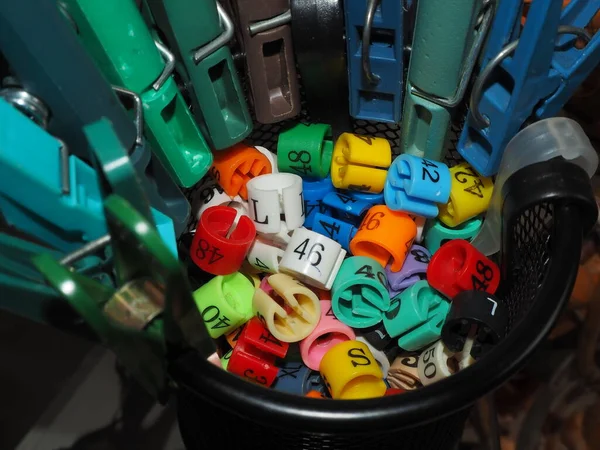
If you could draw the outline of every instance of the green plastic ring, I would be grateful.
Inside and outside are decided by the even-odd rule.
[[[330,170],[334,144],[332,140],[332,131],[331,126],[323,124],[301,124],[283,132],[279,135],[277,147],[277,160],[279,172],[295,173],[305,179],[321,179],[327,177]]]
[[[388,334],[392,337],[397,337],[408,333],[427,322],[433,312],[441,303],[445,301],[442,296],[429,286],[426,280],[422,280],[417,282],[392,299],[390,307],[384,316],[383,320],[384,326]]]
[[[426,231],[424,243],[426,248],[429,250],[432,255],[448,240],[459,239],[470,241],[477,235],[483,223],[482,217],[475,217],[454,228],[450,228],[443,224],[439,219],[435,219],[431,227]]]
[[[210,335],[213,338],[217,338],[233,330],[250,319],[253,315],[252,303],[255,287],[243,274],[236,272],[229,275],[215,277],[194,292],[194,299]]]
[[[435,309],[435,311],[427,321],[410,332],[405,334],[398,339],[398,345],[403,349],[407,351],[416,351],[437,340],[440,339],[442,328],[450,308],[450,304],[448,301],[442,300]]]
[[[384,312],[388,310],[390,305],[390,299],[387,287],[387,277],[383,268],[379,263],[371,258],[362,256],[356,256],[345,259],[332,286],[332,306],[335,316],[342,322],[349,326],[356,328],[366,328],[381,322]]]

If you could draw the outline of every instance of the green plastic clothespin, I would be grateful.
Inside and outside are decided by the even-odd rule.
[[[148,201],[137,173],[127,157],[127,151],[114,132],[111,124],[105,117],[98,121],[84,127],[84,133],[91,149],[100,183],[100,188],[104,198],[111,194],[117,194],[130,202],[135,209],[143,215],[146,220],[152,220]]]
[[[156,23],[181,66],[177,70],[182,76],[189,92],[194,111],[199,123],[203,126],[215,149],[227,148],[243,140],[252,130],[253,124],[227,42],[233,35],[232,24],[224,9],[213,0],[144,0],[151,16],[150,21]]]
[[[61,327],[66,325],[64,316],[59,318],[62,323],[56,323],[55,311],[62,311],[61,306],[64,302],[58,293],[48,285],[33,263],[31,258],[41,253],[45,253],[54,258],[60,258],[62,254],[43,245],[35,242],[28,236],[21,233],[15,234],[7,230],[0,234],[0,308],[22,316],[28,319]],[[111,278],[102,271],[108,260],[93,255],[78,261],[73,268],[79,273],[85,273],[104,284],[111,284]]]
[[[154,41],[151,34],[133,0],[63,0],[64,10],[76,26],[76,30],[81,40],[111,84],[130,90],[140,95],[144,109],[144,129],[153,150],[173,178],[183,187],[190,187],[202,178],[212,164],[212,154],[202,134],[199,130],[171,74],[174,66],[174,57],[163,45]]]
[[[138,174],[130,160],[124,147],[114,132],[111,123],[104,118],[91,124],[84,126],[84,133],[88,141],[92,154],[92,159],[95,164],[103,199],[112,194],[116,194],[127,200],[144,218],[157,226],[163,239],[169,246],[173,254],[177,254],[176,238],[172,220],[157,210],[150,209],[147,197]]]
[[[154,226],[127,201],[116,195],[111,195],[104,202],[105,214],[110,233],[117,278],[117,288],[105,286],[62,265],[48,253],[34,257],[34,264],[47,280],[84,319],[127,368],[149,392],[161,399],[165,398],[167,387],[166,369],[169,352],[177,352],[192,348],[207,357],[215,353],[214,344],[205,327],[201,316],[195,305],[187,279],[179,262],[164,243]]]

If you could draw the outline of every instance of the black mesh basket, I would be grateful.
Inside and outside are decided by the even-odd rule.
[[[507,337],[474,365],[432,385],[400,395],[360,401],[325,400],[305,398],[267,389],[228,374],[193,355],[188,355],[173,363],[170,373],[176,385],[180,430],[188,450],[217,448],[242,449],[449,449],[456,447],[472,404],[479,398],[497,388],[525,364],[528,358],[548,333],[568,299],[576,277],[583,236],[597,219],[597,210],[588,177],[584,170],[561,159],[528,166],[512,175],[503,188],[503,210],[502,249],[499,258],[503,276],[499,296],[507,303],[510,313]],[[258,128],[254,136],[256,144],[274,149],[277,132]],[[447,162],[452,166],[455,158],[455,136],[459,126],[451,130]],[[382,133],[386,138],[386,129],[365,123],[354,126],[369,134]]]

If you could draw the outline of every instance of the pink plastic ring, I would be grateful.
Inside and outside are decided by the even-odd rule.
[[[272,294],[274,290],[268,282],[268,280],[269,276],[265,276],[261,281],[259,287],[262,290],[269,295],[271,295]]]
[[[313,370],[319,370],[321,360],[328,350],[339,343],[355,339],[355,333],[351,328],[338,320],[334,314],[329,300],[320,300],[321,312],[321,316],[318,324],[312,333],[300,342],[299,346],[302,359],[306,366]]]

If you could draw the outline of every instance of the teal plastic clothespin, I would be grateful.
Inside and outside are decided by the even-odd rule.
[[[102,204],[103,195],[116,191],[127,197],[149,218],[154,217],[161,229],[161,234],[173,252],[177,254],[172,220],[157,210],[152,209],[152,217],[140,181],[110,123],[105,119],[84,127],[89,143],[100,167],[102,183],[98,184],[98,177],[93,168],[74,155],[70,155],[62,143],[9,104],[0,98],[0,208],[7,223],[60,251],[66,252],[73,251],[84,243],[94,240],[107,233]]]
[[[439,161],[443,156],[444,145],[451,120],[452,108],[459,104],[463,97],[478,54],[493,17],[493,0],[482,10],[480,0],[429,0],[418,2],[413,43],[409,67],[403,117],[401,144],[403,152],[413,155]]]
[[[174,352],[192,348],[207,358],[215,353],[215,346],[207,331],[200,314],[195,305],[186,276],[178,260],[165,245],[153,225],[127,201],[116,195],[111,195],[104,202],[105,215],[110,233],[117,277],[117,288],[103,285],[62,265],[47,253],[34,257],[34,264],[54,289],[58,291],[84,319],[109,348],[115,352],[119,360],[148,391],[161,399],[165,399],[167,390],[167,345]]]
[[[189,92],[195,115],[215,149],[223,149],[231,146],[247,137],[252,130],[253,124],[227,42],[233,35],[232,25],[224,10],[213,0],[145,0],[154,21],[165,37],[169,47],[182,67],[178,67],[178,71],[182,76]]]
[[[133,0],[64,0],[65,10],[76,26],[79,37],[111,84],[130,90],[140,95],[144,108],[145,130],[154,152],[180,186],[190,187],[202,178],[212,164],[212,154],[202,134],[195,123],[187,106],[171,74],[174,64],[174,57],[163,45],[155,42]]]
[[[66,252],[71,251],[88,241],[95,239],[106,233],[106,228],[102,211],[102,200],[94,170],[74,155],[69,156],[63,149],[63,144],[5,101],[0,98],[0,208],[8,224],[34,236],[41,241],[58,250]]]

